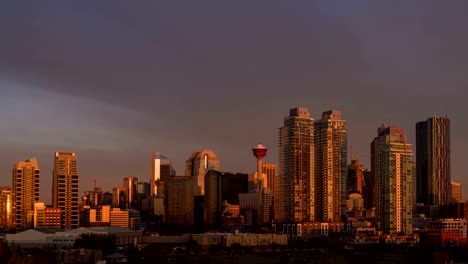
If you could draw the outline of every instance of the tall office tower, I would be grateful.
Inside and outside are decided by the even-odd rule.
[[[16,228],[15,222],[15,216],[16,216],[13,211],[12,191],[11,188],[7,187],[0,187],[0,228],[5,229],[12,229]]]
[[[14,222],[17,230],[25,230],[33,227],[34,204],[39,200],[39,190],[40,170],[36,158],[32,158],[28,160],[19,162],[13,166],[12,176],[12,189],[13,211],[16,215]]]
[[[462,187],[461,183],[451,181],[450,192],[451,202],[454,203],[461,203],[462,201]]]
[[[126,201],[127,200],[125,191],[123,188],[119,187],[114,187],[112,191],[112,208],[118,208],[125,209]]]
[[[167,177],[176,175],[173,169],[170,161],[167,157],[162,154],[158,152],[152,152],[152,158],[151,162],[152,170],[151,176],[149,184],[150,184],[150,189],[151,195],[164,195],[163,184],[160,184],[166,181]]]
[[[194,152],[189,158],[186,162],[186,167],[185,176],[193,176],[194,185],[194,195],[205,195],[205,175],[209,170],[213,170],[220,171],[220,162],[218,158],[212,150],[204,149],[199,152]]]
[[[204,216],[206,226],[213,226],[220,225],[221,221],[222,211],[224,201],[232,205],[239,205],[239,194],[248,192],[248,175],[239,173],[235,174],[231,173],[215,171],[216,170],[209,170],[204,178],[205,182],[205,196],[204,200],[205,204],[204,210],[205,218]]]
[[[375,179],[373,179],[373,175],[372,175],[371,171],[367,170],[364,170],[363,175],[365,183],[363,198],[364,200],[364,205],[365,209],[370,209],[376,206],[375,203]]]
[[[276,164],[269,163],[265,163],[264,165],[263,163],[263,171],[265,175],[266,173],[266,187],[270,189],[270,190],[274,190],[274,180],[276,177]]]
[[[365,184],[364,173],[364,166],[360,164],[358,160],[353,160],[352,159],[351,164],[348,165],[347,182],[347,194],[349,195],[353,193],[358,193],[362,195],[364,195],[364,188]]]
[[[166,199],[166,223],[170,224],[188,226],[192,226],[194,219],[194,206],[193,183],[192,177],[188,176],[172,176],[167,180],[166,185],[166,190],[167,194],[165,195]]]
[[[320,199],[321,203],[321,213],[322,211],[321,221],[328,222],[337,222],[341,221],[341,217],[347,209],[347,192],[346,188],[347,172],[347,136],[346,121],[342,120],[340,111],[333,110],[322,113],[322,118],[314,123],[315,166],[315,177],[321,180],[321,188],[315,189],[321,191]]]
[[[134,177],[127,177],[123,179],[123,189],[125,193],[126,198],[125,209],[136,209],[137,201],[137,188],[138,178]]]
[[[113,201],[113,194],[109,192],[105,192],[103,195],[103,205],[112,205]]]
[[[417,176],[417,197],[418,203],[423,203],[427,205],[444,205],[449,203],[450,199],[449,188],[451,179],[450,162],[450,120],[445,117],[432,117],[425,121],[416,123],[416,154]]]
[[[289,116],[284,118],[284,126],[279,129],[279,172],[275,180],[274,203],[275,221],[281,223],[287,223],[309,221],[314,221],[318,220],[318,198],[314,190],[318,188],[316,180],[314,176],[314,142],[313,137],[314,133],[313,120],[310,116],[307,108],[303,107],[299,107],[290,110]]]
[[[75,153],[57,152],[55,154],[53,177],[53,183],[52,200],[54,208],[60,208],[62,211],[62,228],[70,228],[74,229],[79,227],[79,210],[78,206],[79,198],[79,178],[77,166],[77,158]]]
[[[405,234],[412,234],[412,201],[411,194],[415,191],[412,173],[412,151],[411,144],[407,144],[406,137],[402,129],[397,127],[388,127],[384,125],[378,129],[378,135],[373,141],[371,145],[371,159],[372,173],[376,183],[376,215],[377,227],[386,234],[391,234],[403,232]]]

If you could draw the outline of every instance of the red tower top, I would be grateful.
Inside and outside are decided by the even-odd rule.
[[[267,148],[262,145],[263,144],[258,144],[253,150],[252,148],[253,154],[256,157],[265,157],[267,153]]]

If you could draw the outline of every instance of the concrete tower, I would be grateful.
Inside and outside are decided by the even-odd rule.
[[[258,183],[258,187],[256,187],[260,190],[267,186],[264,185],[263,172],[263,159],[266,155],[267,153],[267,148],[265,148],[262,144],[258,144],[253,150],[252,148],[253,154],[257,159],[257,177],[256,182]]]

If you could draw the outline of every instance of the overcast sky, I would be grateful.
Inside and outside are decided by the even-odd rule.
[[[222,170],[234,172],[252,172],[256,166],[250,149],[261,141],[270,149],[265,162],[277,162],[278,130],[291,107],[307,106],[315,120],[324,110],[337,109],[343,111],[343,118],[348,121],[348,144],[368,168],[370,143],[376,135],[378,126],[383,123],[403,127],[410,143],[415,143],[415,123],[436,115],[448,115],[452,122],[452,178],[464,184],[464,198],[468,198],[468,183],[465,164],[468,153],[468,123],[465,116],[468,112],[468,1],[169,1],[44,1],[2,1],[0,8],[0,161],[0,185],[11,185],[11,168],[15,162],[36,156],[41,169],[41,199],[50,202],[50,197],[54,151],[74,151],[78,154],[81,191],[91,189],[93,177],[106,190],[121,185],[123,177],[134,176],[148,181],[150,174],[151,151],[162,152],[171,159],[178,174],[183,174],[185,161],[193,151],[209,148],[219,155]]]

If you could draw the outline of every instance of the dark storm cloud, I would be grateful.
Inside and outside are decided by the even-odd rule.
[[[462,177],[462,157],[468,144],[464,136],[468,129],[463,119],[466,112],[468,56],[467,2],[408,1],[293,1],[198,1],[142,2],[115,1],[83,2],[33,1],[27,2],[10,1],[2,4],[0,11],[0,78],[13,80],[44,95],[40,102],[51,105],[45,97],[68,101],[75,106],[72,119],[87,131],[84,138],[74,126],[69,137],[83,145],[96,128],[100,133],[117,134],[114,140],[96,136],[85,148],[90,171],[94,164],[91,157],[106,157],[109,163],[115,160],[134,160],[114,174],[129,174],[132,166],[137,167],[135,174],[147,177],[146,167],[139,166],[138,159],[146,161],[148,151],[155,149],[168,153],[181,170],[184,160],[193,151],[204,146],[213,148],[222,159],[223,168],[229,170],[251,170],[249,147],[261,141],[271,148],[270,161],[276,161],[277,128],[290,107],[306,105],[317,120],[321,112],[332,108],[341,109],[349,125],[349,140],[354,152],[367,153],[378,123],[385,122],[402,126],[414,144],[414,123],[434,114],[449,114],[453,121],[453,149],[454,177]],[[137,153],[131,157],[117,152],[119,148]],[[91,145],[98,145],[96,154],[91,151]]]

